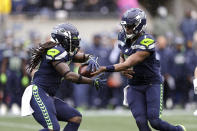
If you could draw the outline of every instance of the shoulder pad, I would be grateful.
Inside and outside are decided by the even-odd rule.
[[[149,34],[145,33],[147,34],[142,35],[139,39],[139,41],[138,41],[141,46],[146,50],[148,49],[149,50],[154,50],[155,46],[155,40],[153,36]]]
[[[66,52],[62,47],[57,46],[55,47],[54,47],[48,50],[46,54],[46,59],[51,60],[60,60],[65,58],[68,53],[67,54],[67,50]]]

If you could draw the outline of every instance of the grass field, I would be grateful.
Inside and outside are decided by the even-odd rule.
[[[116,111],[103,110],[99,111],[86,111],[82,112],[83,116],[83,120],[81,125],[79,131],[138,131],[134,120],[129,111],[125,110],[127,111],[118,112]],[[10,116],[0,116],[0,131],[37,131],[43,128],[37,123],[36,123],[34,119],[30,116],[31,117],[26,117],[12,116],[8,115]],[[187,131],[197,131],[197,117],[192,116],[192,111],[189,112],[181,110],[175,110],[171,111],[164,111],[163,114],[162,119],[167,121],[173,124],[180,124],[184,125],[187,129]],[[65,123],[61,122],[60,123],[62,129],[65,125]]]

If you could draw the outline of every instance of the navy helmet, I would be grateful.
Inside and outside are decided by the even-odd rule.
[[[51,38],[52,38],[51,40],[56,42],[62,46],[67,52],[72,52],[79,48],[80,40],[79,33],[76,27],[75,28],[72,24],[66,23],[62,24],[60,24],[54,27],[51,34]]]
[[[121,23],[119,24],[121,24],[123,29],[126,34],[126,37],[131,39],[141,32],[145,30],[146,26],[146,16],[145,12],[138,8],[134,8],[127,10],[123,15],[121,21]],[[133,32],[128,34],[126,30],[128,29],[131,29],[132,31]]]

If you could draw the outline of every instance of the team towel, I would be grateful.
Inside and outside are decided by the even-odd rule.
[[[128,88],[131,86],[127,85],[124,89],[123,91],[124,95],[123,105],[126,106],[128,106],[127,96]]]
[[[21,112],[21,116],[25,116],[30,115],[34,112],[30,105],[30,101],[32,97],[32,89],[33,85],[29,85],[25,90],[22,97]]]

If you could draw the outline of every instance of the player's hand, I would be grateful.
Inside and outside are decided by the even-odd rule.
[[[135,73],[133,70],[129,69],[126,70],[122,71],[121,70],[121,74],[126,77],[130,79],[134,78],[133,77],[134,72]]]
[[[95,76],[105,71],[106,68],[104,66],[100,66],[95,72],[91,73],[92,76]]]
[[[99,65],[97,61],[98,57],[97,58],[92,56],[90,56],[90,57],[85,64],[88,64],[87,71],[89,71],[93,72],[99,68]]]
[[[99,75],[94,78],[93,79],[92,85],[96,88],[97,91],[103,88],[104,86],[105,84],[106,86],[107,79],[104,78],[104,74],[101,74]]]

